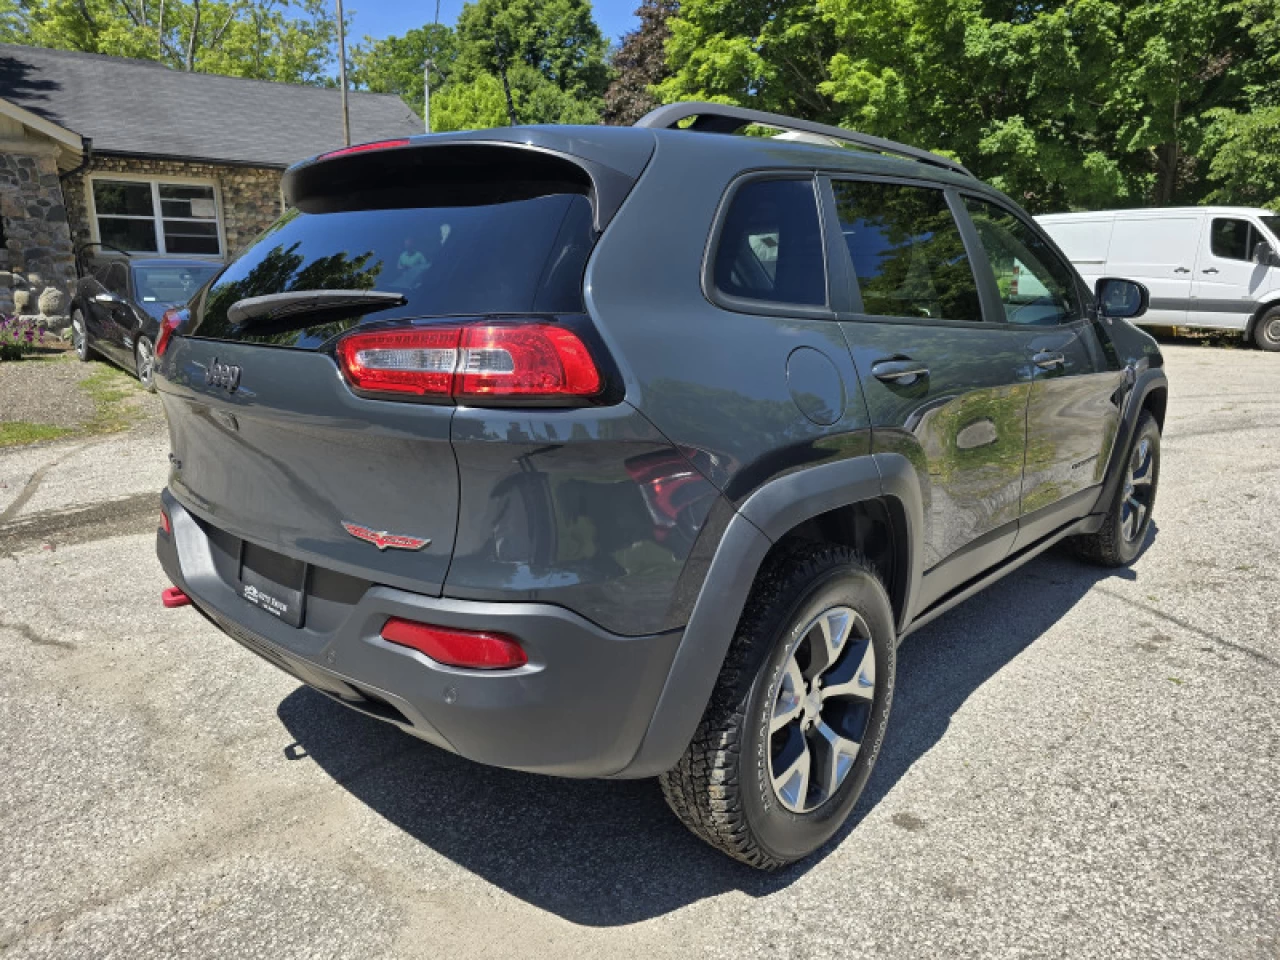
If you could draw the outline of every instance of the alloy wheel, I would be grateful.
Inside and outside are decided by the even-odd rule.
[[[835,795],[853,767],[867,728],[876,687],[874,648],[866,621],[852,608],[841,606],[826,610],[809,623],[792,646],[770,699],[772,706],[768,732],[771,784],[780,803],[794,813],[809,813],[821,807]]]
[[[143,337],[138,340],[136,348],[136,365],[138,378],[144,387],[151,388],[153,379],[155,362],[154,349],[149,339]]]
[[[73,347],[76,353],[83,359],[87,354],[87,345],[86,332],[82,314],[77,309],[72,316],[72,335]]]
[[[1154,494],[1154,455],[1150,438],[1143,437],[1133,451],[1126,471],[1121,518],[1121,532],[1126,542],[1132,542],[1144,533]]]

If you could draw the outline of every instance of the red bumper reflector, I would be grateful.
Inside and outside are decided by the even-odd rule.
[[[386,641],[414,649],[443,664],[472,669],[508,669],[521,666],[529,662],[526,653],[514,638],[500,633],[471,631],[435,626],[392,617],[383,627],[381,635]]]
[[[172,534],[172,528],[170,518],[166,511],[162,509],[160,513],[160,525],[165,534],[170,535]]]
[[[173,608],[188,605],[191,603],[190,599],[182,590],[175,586],[171,586],[162,592],[162,604],[167,608]]]

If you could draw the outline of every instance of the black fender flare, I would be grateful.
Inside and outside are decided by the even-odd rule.
[[[1150,367],[1137,374],[1134,384],[1130,389],[1112,447],[1100,494],[1091,511],[1091,515],[1098,516],[1106,513],[1124,474],[1124,463],[1135,433],[1140,415],[1148,396],[1155,390],[1168,390],[1168,379],[1162,367]]]
[[[710,564],[644,738],[632,761],[615,776],[629,778],[652,777],[673,767],[685,751],[706,708],[759,569],[772,545],[805,520],[844,506],[875,499],[888,499],[898,512],[897,523],[904,525],[905,543],[894,547],[906,550],[905,563],[909,575],[900,620],[904,621],[920,583],[922,550],[918,546],[923,529],[922,499],[917,475],[909,460],[900,454],[872,454],[826,463],[777,478],[756,489],[730,520]]]

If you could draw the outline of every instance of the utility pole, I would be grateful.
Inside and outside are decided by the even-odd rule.
[[[430,73],[433,63],[431,59],[427,59],[424,66],[424,124],[426,133],[431,133],[430,106]]]
[[[432,133],[430,115],[430,71],[433,65],[433,61],[429,56],[424,63],[424,124],[426,133]],[[440,0],[436,0],[435,7],[435,17],[432,25],[439,25]]]
[[[342,0],[336,0],[339,55],[339,68],[341,91],[341,101],[343,136],[344,146],[351,146],[349,110],[345,59],[345,30],[343,4]]]

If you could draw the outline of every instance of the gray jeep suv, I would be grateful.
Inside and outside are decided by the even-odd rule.
[[[1124,320],[1145,310],[1146,290],[1118,278],[1091,290],[1021,208],[947,158],[835,128],[714,104],[679,104],[657,110],[632,128],[520,128],[417,137],[344,149],[293,166],[284,177],[289,211],[187,305],[166,317],[155,368],[173,445],[157,553],[174,585],[233,639],[319,691],[435,745],[486,764],[571,777],[659,777],[669,805],[694,833],[743,862],[770,869],[814,852],[846,820],[874,764],[890,714],[897,644],[909,633],[1061,540],[1101,564],[1126,564],[1138,554],[1151,522],[1167,388],[1156,343]],[[727,135],[751,126],[791,131],[784,138]]]

